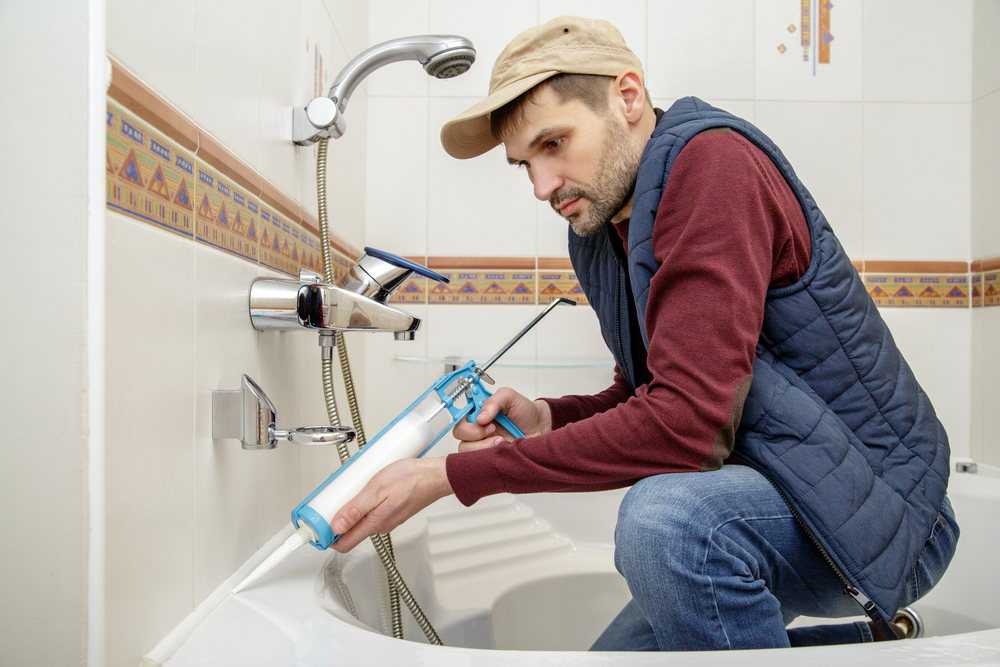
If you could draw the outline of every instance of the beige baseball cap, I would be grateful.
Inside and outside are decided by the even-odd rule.
[[[527,30],[519,35],[501,52],[494,65],[491,76],[488,97],[445,124],[440,135],[443,148],[453,157],[464,159],[481,155],[501,143],[491,135],[489,114],[513,100],[539,83],[559,73],[571,73],[616,76],[626,69],[635,70],[644,82],[644,76],[640,60],[626,44],[619,31],[609,22],[570,16],[563,16]]]

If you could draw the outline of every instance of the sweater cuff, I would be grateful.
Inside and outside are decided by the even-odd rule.
[[[496,469],[495,462],[496,457],[495,446],[478,450],[448,454],[446,458],[446,471],[448,480],[458,499],[464,506],[470,506],[483,497],[506,492],[503,481]]]
[[[553,398],[541,398],[541,400],[548,404],[550,410],[551,424],[551,429],[556,430],[570,423],[570,417],[569,410],[566,409],[568,402],[561,399]]]

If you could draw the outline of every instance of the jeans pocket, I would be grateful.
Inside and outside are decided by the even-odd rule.
[[[946,496],[938,512],[937,518],[916,565],[907,583],[907,593],[903,602],[904,607],[922,597],[936,585],[946,570],[954,555],[960,532],[950,501]]]

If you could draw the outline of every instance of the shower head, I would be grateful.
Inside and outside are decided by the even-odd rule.
[[[476,53],[470,40],[454,35],[423,35],[396,39],[378,44],[361,53],[348,63],[338,75],[326,96],[335,101],[340,112],[344,112],[351,95],[359,83],[375,70],[389,63],[407,60],[418,60],[429,74],[437,78],[449,78],[464,73],[475,60]]]
[[[313,99],[306,108],[295,108],[293,114],[293,142],[302,145],[309,145],[324,137],[340,138],[345,130],[345,124],[342,116],[354,91],[363,79],[377,69],[389,63],[407,60],[415,60],[421,63],[428,74],[440,79],[450,78],[466,72],[475,60],[476,52],[469,39],[454,35],[421,35],[396,39],[378,44],[366,50],[351,60],[337,76],[326,96]]]

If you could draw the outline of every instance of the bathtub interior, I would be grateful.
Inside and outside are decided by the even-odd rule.
[[[542,650],[586,650],[630,598],[628,587],[613,566],[613,535],[615,515],[623,490],[596,494],[545,494],[536,496],[488,498],[467,509],[452,499],[437,503],[394,533],[396,556],[408,584],[447,646],[486,649]],[[949,490],[962,532],[957,556],[940,584],[913,606],[924,622],[926,638],[1000,628],[1000,580],[994,565],[1000,546],[1000,532],[991,527],[1000,512],[1000,476],[955,474]],[[347,555],[329,557],[315,589],[323,598],[322,605],[337,616],[345,617],[349,597],[358,615],[355,624],[381,634],[389,634],[383,571],[371,548],[362,547]],[[404,607],[406,639],[425,643],[423,635]],[[799,618],[794,626],[841,621]]]

